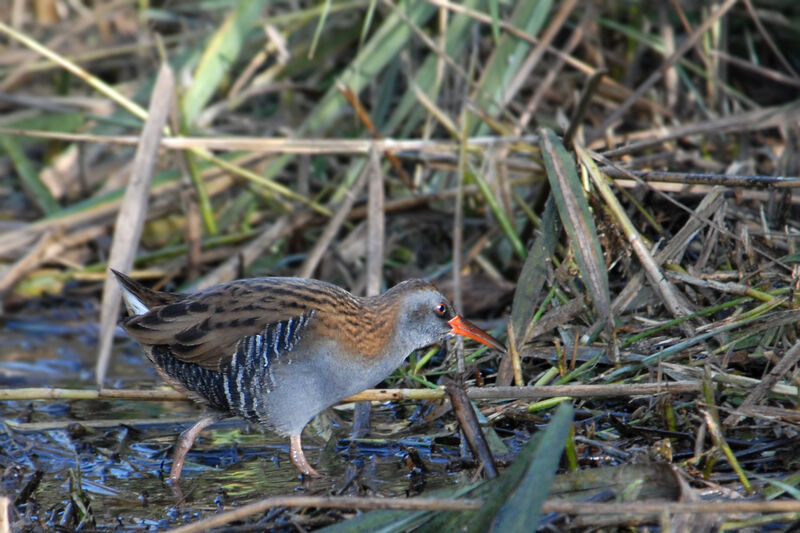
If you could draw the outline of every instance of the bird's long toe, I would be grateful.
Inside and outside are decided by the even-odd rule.
[[[202,418],[191,427],[180,434],[175,446],[175,452],[169,478],[170,484],[178,484],[187,453],[192,447],[197,437],[201,431],[218,420],[218,417],[211,415]]]
[[[304,454],[301,443],[301,437],[298,433],[297,435],[291,435],[290,440],[290,457],[291,461],[295,466],[303,475],[311,477],[322,477],[308,462]]]

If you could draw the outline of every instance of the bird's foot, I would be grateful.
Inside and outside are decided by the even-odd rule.
[[[178,484],[186,456],[193,445],[195,440],[202,430],[219,420],[219,417],[215,415],[207,415],[202,418],[192,426],[180,434],[176,443],[174,456],[169,478],[169,483],[174,486]]]
[[[308,462],[302,449],[301,440],[301,435],[290,435],[290,460],[301,473],[305,476],[316,478],[317,477],[322,477]]]

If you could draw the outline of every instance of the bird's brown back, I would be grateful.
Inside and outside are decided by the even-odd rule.
[[[314,335],[331,338],[342,347],[343,355],[370,359],[378,356],[392,333],[402,295],[407,291],[433,287],[419,280],[405,282],[377,297],[359,298],[336,286],[316,280],[297,278],[255,278],[235,281],[198,292],[182,294],[163,293],[150,290],[129,278],[121,278],[126,289],[149,305],[153,302],[150,312],[125,319],[123,326],[132,337],[145,346],[167,348],[175,358],[217,372],[232,356],[240,340],[261,333],[268,325],[304,316],[308,318],[307,326]]]

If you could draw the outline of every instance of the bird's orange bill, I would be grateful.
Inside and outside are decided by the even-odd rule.
[[[500,352],[505,354],[506,350],[502,343],[469,321],[460,316],[456,316],[448,322],[451,327],[451,333],[466,336]]]

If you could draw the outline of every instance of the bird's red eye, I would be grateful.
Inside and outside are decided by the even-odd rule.
[[[444,315],[447,309],[445,304],[443,303],[439,303],[434,309],[436,314],[440,316]]]

